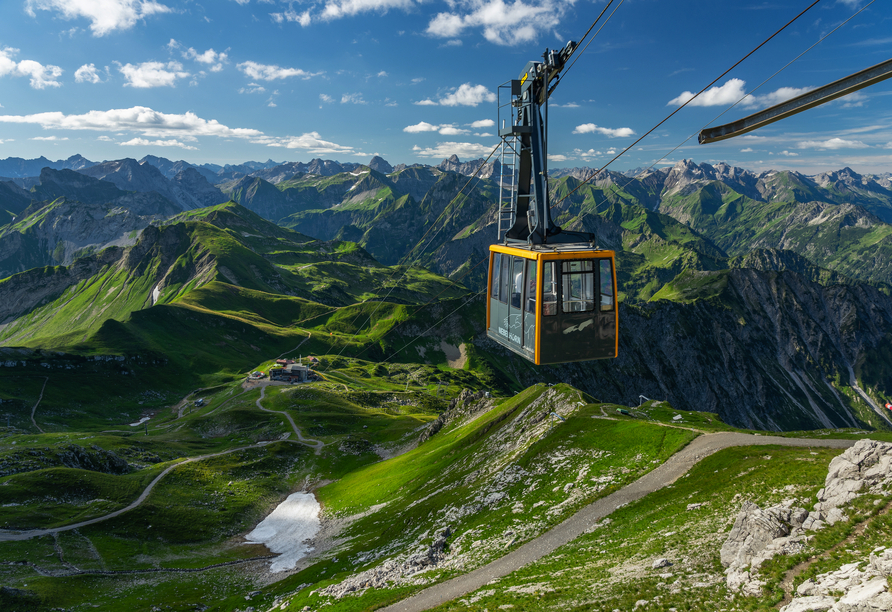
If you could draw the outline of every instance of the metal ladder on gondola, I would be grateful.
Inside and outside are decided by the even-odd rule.
[[[498,216],[498,243],[504,242],[506,232],[510,229],[514,222],[516,207],[517,173],[516,168],[518,156],[517,148],[520,144],[515,135],[502,136],[500,148],[499,199]]]

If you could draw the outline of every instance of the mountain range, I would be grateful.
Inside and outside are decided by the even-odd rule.
[[[552,174],[553,215],[565,228],[594,232],[601,247],[616,249],[622,302],[619,361],[534,369],[503,357],[500,348],[479,337],[475,343],[486,356],[484,371],[519,389],[545,374],[611,401],[632,403],[639,394],[665,397],[681,408],[713,410],[731,423],[770,430],[886,422],[877,407],[892,389],[889,368],[872,364],[892,330],[892,307],[888,302],[892,277],[892,193],[889,176],[862,176],[849,169],[809,177],[793,172],[752,172],[722,164],[695,164],[687,159],[670,167],[631,176],[580,169]],[[437,166],[393,166],[379,157],[364,165],[317,160],[308,163],[251,162],[237,166],[201,167],[156,157],[92,163],[78,157],[56,163],[80,166],[79,170],[43,168],[38,176],[0,183],[6,224],[0,228],[0,287],[6,306],[0,318],[0,342],[5,345],[69,350],[103,331],[106,320],[129,325],[162,306],[201,304],[209,288],[214,296],[224,284],[260,299],[300,300],[344,308],[363,300],[422,304],[425,295],[458,297],[462,285],[475,292],[485,287],[485,261],[495,230],[500,168],[481,159],[463,164],[456,156]],[[32,169],[38,161],[1,160],[0,168]],[[205,313],[226,313],[231,309],[217,302]],[[141,331],[131,331],[149,345],[159,346]],[[868,404],[856,389],[876,394]],[[712,372],[703,362],[725,364]],[[412,289],[415,276],[425,288]]]

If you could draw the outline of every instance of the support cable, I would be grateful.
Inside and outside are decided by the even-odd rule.
[[[619,190],[624,190],[632,181],[646,173],[659,163],[677,150],[701,131],[749,97],[791,65],[857,16],[877,0],[871,0],[867,4],[818,40],[770,76],[764,80],[750,92],[746,94],[730,106],[708,122],[701,128],[683,140],[660,158],[656,160],[641,172],[631,178],[621,186]],[[596,201],[594,211],[584,213],[576,220],[580,222],[589,214],[596,214],[599,205]],[[557,205],[572,194],[571,192],[554,205]],[[593,177],[589,177],[585,182]]]
[[[599,174],[611,164],[646,137],[662,125],[691,102],[705,92],[717,82],[773,39],[817,4],[821,1],[815,0],[812,3],[752,50],[717,77],[652,128],[625,148],[605,164],[590,177],[583,181],[563,198],[550,207],[553,208],[571,195],[583,185]]]
[[[620,0],[620,2],[607,19],[601,26],[595,34],[569,66],[564,69],[561,79],[564,77],[578,60],[588,47],[610,20],[625,0]],[[601,13],[583,37],[578,43],[577,48],[580,46],[585,38],[598,21],[602,17],[614,0],[610,0]],[[571,56],[575,55],[575,49]]]
[[[500,144],[494,148],[483,162],[465,184],[459,192],[448,204],[411,251],[400,260],[397,265],[409,258],[443,217],[454,203],[458,201],[464,191],[474,180],[492,156],[499,148]],[[433,239],[438,235],[441,228],[434,235],[429,243],[418,254],[410,263],[405,264],[406,268],[402,276],[390,289],[383,299],[378,300],[376,307],[369,316],[360,326],[352,336],[356,337],[358,333],[366,324],[370,322],[380,307],[386,300],[399,283],[407,276],[411,266],[419,260],[428,246],[432,243]],[[346,342],[335,357],[340,357],[348,346]],[[437,297],[447,290],[448,287],[443,289]],[[327,372],[330,366],[323,371],[323,373]],[[424,305],[429,305],[430,301]],[[476,183],[472,189],[476,187]],[[364,350],[359,354],[363,354]]]

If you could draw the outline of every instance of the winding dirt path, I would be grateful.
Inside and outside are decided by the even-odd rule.
[[[31,415],[31,419],[32,423],[36,429],[38,429],[41,434],[46,432],[36,423],[35,416],[36,410],[41,402],[43,397],[46,386],[49,380],[48,376],[44,378],[44,383],[41,390],[38,400],[32,408]]]
[[[270,442],[263,442],[256,444],[186,459],[173,464],[164,469],[161,473],[152,480],[135,501],[123,508],[105,515],[76,523],[54,528],[14,531],[0,530],[0,541],[20,541],[42,536],[76,529],[108,520],[134,509],[143,503],[157,483],[173,470],[185,464],[249,449],[262,447]]]
[[[265,390],[266,386],[262,386],[260,397],[256,400],[256,404],[259,409],[266,412],[282,415],[286,417],[297,437],[299,442],[313,448],[316,455],[320,454],[322,449],[325,445],[323,441],[318,440],[308,439],[304,437],[291,416],[291,415],[283,411],[275,411],[263,407],[261,403],[265,396]]]
[[[540,559],[582,535],[616,510],[672,483],[685,474],[700,460],[720,450],[735,446],[772,445],[807,447],[847,448],[855,444],[853,440],[787,438],[727,432],[701,435],[661,465],[623,488],[606,497],[597,500],[545,533],[503,556],[469,573],[429,587],[404,600],[383,608],[384,612],[418,612],[432,608],[463,596]]]
[[[260,448],[273,442],[271,441],[262,441],[255,444],[185,459],[171,465],[166,468],[150,482],[137,499],[125,507],[105,515],[76,523],[54,528],[38,529],[18,531],[8,530],[0,530],[0,542],[7,541],[22,541],[45,535],[55,535],[61,532],[73,530],[108,520],[114,518],[134,509],[143,503],[159,481],[176,468],[189,463],[254,448]],[[257,407],[266,412],[284,415],[290,423],[299,440],[284,440],[284,441],[308,446],[314,449],[315,454],[319,455],[325,443],[319,440],[308,439],[303,436],[290,415],[285,412],[275,411],[264,408],[260,403],[265,395],[265,385],[261,390],[260,398],[256,402]],[[232,397],[227,402],[251,390],[249,389],[242,393]]]

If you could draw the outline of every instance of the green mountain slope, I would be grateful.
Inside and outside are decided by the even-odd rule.
[[[767,203],[754,200],[735,192],[724,183],[714,182],[686,194],[680,193],[664,199],[659,209],[706,236],[731,255],[741,255],[753,249],[768,248],[792,250],[817,265],[856,279],[885,284],[892,282],[892,227],[861,208],[850,204],[831,204],[817,201],[801,202],[775,200]]]

